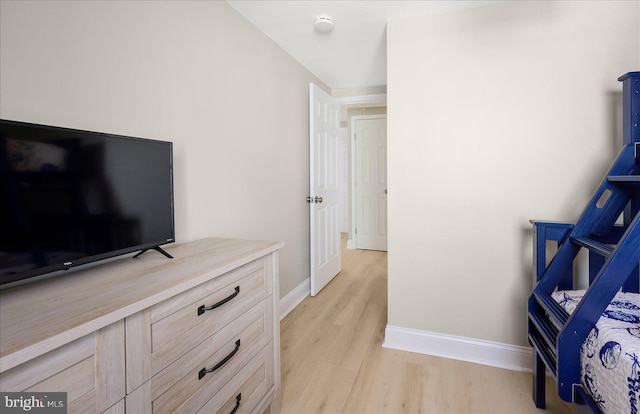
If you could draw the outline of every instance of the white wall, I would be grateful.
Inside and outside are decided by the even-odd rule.
[[[388,22],[388,83],[389,325],[526,346],[526,301],[532,288],[530,219],[576,220],[620,147],[614,112],[622,89],[616,77],[640,68],[640,3],[636,1],[600,1],[511,2],[435,17]]]
[[[323,84],[222,1],[1,1],[0,8],[0,114],[2,118],[173,141],[174,149],[177,242],[183,242],[210,236],[282,240],[287,243],[281,255],[281,297],[309,277],[308,184],[308,81]]]

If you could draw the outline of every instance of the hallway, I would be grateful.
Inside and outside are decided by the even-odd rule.
[[[322,413],[542,413],[550,414],[572,413],[574,409],[556,397],[553,381],[547,381],[547,411],[536,410],[531,399],[531,374],[522,373],[465,362],[382,348],[387,317],[387,252],[345,249],[346,241],[343,234],[342,271],[317,297],[308,297],[281,322],[282,382],[279,398],[283,414]]]

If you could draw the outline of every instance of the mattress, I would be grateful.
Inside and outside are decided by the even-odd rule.
[[[640,406],[640,294],[618,292],[587,337],[580,350],[581,382],[584,389],[592,398],[603,413],[637,413]],[[573,312],[586,290],[554,292],[552,296],[569,314]]]

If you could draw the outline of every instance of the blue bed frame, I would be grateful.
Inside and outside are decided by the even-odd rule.
[[[618,291],[639,292],[640,278],[640,72],[630,72],[617,79],[623,83],[623,148],[576,224],[538,221],[532,221],[534,232],[534,268],[537,284],[528,302],[528,324],[529,340],[533,348],[533,397],[536,407],[545,408],[545,373],[547,368],[555,379],[559,396],[565,401],[586,405],[594,412],[600,412],[580,384],[580,347],[595,324]],[[573,290],[573,272],[574,260],[581,249],[589,250],[589,288],[571,316],[550,296],[556,290]],[[558,250],[549,262],[547,256],[548,241],[556,244]],[[616,224],[621,214],[623,218],[622,224]]]

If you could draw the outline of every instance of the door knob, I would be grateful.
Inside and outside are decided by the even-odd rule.
[[[316,204],[317,203],[321,203],[323,202],[323,198],[321,197],[316,196],[314,200]]]
[[[311,197],[307,197],[306,200],[307,203],[311,203],[312,202],[312,198]]]

